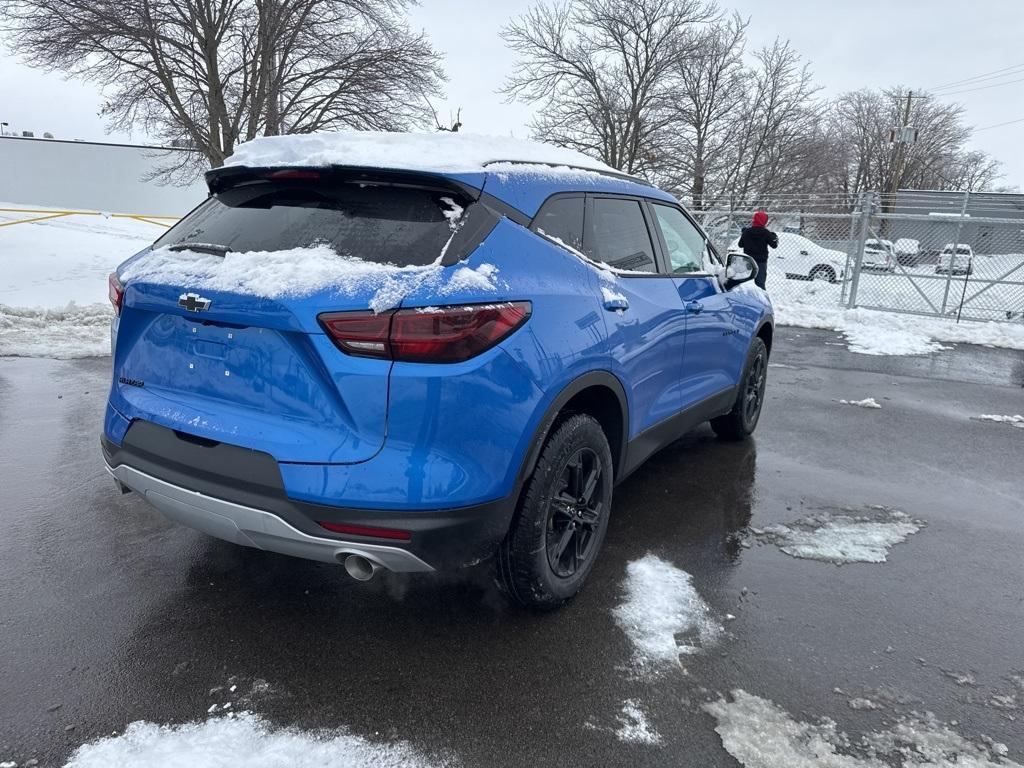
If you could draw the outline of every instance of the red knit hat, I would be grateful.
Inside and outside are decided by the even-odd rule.
[[[758,211],[754,213],[752,221],[753,226],[758,227],[763,227],[767,224],[768,220],[768,214],[764,211]]]

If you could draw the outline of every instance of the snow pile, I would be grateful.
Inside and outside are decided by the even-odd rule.
[[[747,768],[888,768],[895,765],[904,768],[932,766],[936,768],[1021,768],[1021,764],[1007,759],[1007,746],[989,740],[979,743],[969,741],[929,714],[902,717],[888,729],[870,733],[857,742],[839,730],[835,722],[826,718],[814,724],[795,720],[782,708],[768,700],[738,689],[731,692],[731,701],[721,697],[703,708],[717,720],[716,730],[726,751]]]
[[[881,405],[873,398],[865,398],[865,399],[853,401],[854,400],[847,400],[843,399],[839,400],[839,403],[868,409],[880,409]]]
[[[446,132],[428,133],[399,133],[364,131],[350,131],[299,135],[261,137],[240,145],[225,164],[229,166],[265,167],[288,166],[304,166],[323,167],[333,165],[458,173],[487,171],[489,164],[512,161],[550,166],[571,166],[598,171],[613,171],[610,167],[579,152],[537,142],[510,138]]]
[[[109,326],[113,313],[110,304],[93,304],[82,306],[71,303],[60,309],[27,309],[10,307],[0,304],[0,356],[45,357],[61,359],[106,355],[110,354],[110,337]]]
[[[406,743],[380,744],[341,732],[306,733],[296,730],[273,730],[258,716],[245,712],[234,718],[220,718],[177,726],[163,726],[141,721],[130,724],[122,735],[106,738],[78,748],[64,768],[149,768],[153,767],[224,768],[243,765],[249,768],[284,768],[314,765],[323,768],[428,768],[447,764],[427,760]]]
[[[858,562],[871,563],[885,563],[889,549],[923,528],[925,524],[900,511],[884,507],[872,507],[856,515],[822,513],[805,517],[787,525],[778,524],[751,531],[756,538],[773,543],[783,552],[794,557],[841,564]]]
[[[624,702],[621,710],[621,714],[616,717],[621,726],[614,731],[618,739],[623,742],[632,744],[659,745],[662,740],[661,735],[650,727],[645,714],[640,707],[638,702],[632,698]]]
[[[992,414],[986,415],[984,414],[978,417],[978,420],[988,421],[1008,424],[1015,427],[1024,428],[1024,416],[1020,415],[996,415]]]
[[[679,654],[692,654],[717,641],[723,632],[722,626],[714,619],[708,606],[693,587],[691,575],[652,554],[628,564],[625,585],[625,600],[613,610],[614,619],[632,642],[634,649],[634,661],[638,666],[650,668],[665,665],[679,665]]]
[[[862,309],[845,309],[782,301],[775,296],[776,320],[781,325],[834,330],[845,334],[852,352],[876,355],[921,355],[939,351],[945,348],[941,342],[965,343],[1024,350],[1024,325],[1017,323],[963,321],[958,323],[951,319],[884,312]]]
[[[277,251],[229,252],[223,256],[191,251],[174,251],[167,248],[156,249],[141,256],[121,271],[122,280],[186,286],[199,290],[224,291],[273,299],[288,296],[304,296],[326,290],[350,296],[372,292],[369,307],[378,313],[396,307],[406,295],[422,286],[429,286],[442,296],[470,289],[495,291],[497,268],[485,263],[474,269],[462,266],[449,273],[438,262],[425,266],[399,266],[366,261],[350,256],[341,255],[328,245],[321,245]]]

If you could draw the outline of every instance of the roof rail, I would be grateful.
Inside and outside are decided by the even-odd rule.
[[[565,168],[598,174],[612,178],[628,181],[649,187],[654,187],[654,184],[645,179],[616,171],[591,168],[561,163],[542,162],[523,160],[502,159],[489,161],[483,164],[486,167],[497,164],[506,164],[538,166],[539,165],[554,168]]]

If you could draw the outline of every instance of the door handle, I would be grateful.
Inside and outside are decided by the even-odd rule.
[[[604,308],[609,311],[622,312],[629,308],[629,301],[624,297],[622,296],[606,297],[604,303]]]
[[[691,301],[686,303],[685,307],[686,311],[693,314],[697,314],[701,313],[704,307],[702,303],[698,301]]]

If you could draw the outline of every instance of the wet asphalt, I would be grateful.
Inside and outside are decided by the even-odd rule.
[[[738,687],[774,701],[800,719],[828,716],[853,735],[871,731],[901,712],[930,710],[971,739],[984,735],[1005,743],[1013,759],[1024,759],[1024,692],[1010,708],[992,705],[992,694],[1012,690],[1011,675],[1024,669],[1024,429],[973,420],[972,415],[1024,413],[1024,353],[963,346],[925,358],[882,358],[851,354],[833,332],[779,329],[769,376],[769,399],[754,441],[723,444],[705,426],[659,454],[616,491],[614,513],[601,557],[582,595],[558,612],[538,614],[508,605],[491,585],[485,568],[454,575],[351,582],[340,568],[236,547],[169,524],[135,497],[117,495],[103,468],[97,441],[110,361],[0,360],[0,759],[60,766],[76,747],[141,719],[172,724],[204,719],[211,704],[229,701],[278,725],[309,729],[342,727],[372,740],[405,740],[426,754],[470,766],[570,765],[735,766],[700,704]],[[720,644],[653,678],[631,673],[629,641],[613,620],[627,563],[652,552],[692,574],[695,585],[716,616],[734,615]],[[790,557],[747,536],[747,527],[790,521],[818,509],[893,506],[927,523],[927,528],[892,549],[887,563],[838,566]],[[631,745],[615,739],[616,717],[625,699],[637,699],[664,740],[659,747]],[[847,703],[854,696],[873,696],[883,709],[855,712]],[[882,410],[855,409],[836,401],[875,397]],[[970,672],[974,683],[955,682],[956,672]]]

